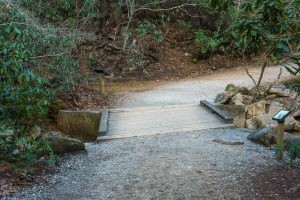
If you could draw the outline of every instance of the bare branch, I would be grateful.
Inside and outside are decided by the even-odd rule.
[[[258,85],[256,81],[249,71],[247,66],[245,64],[244,66],[245,70],[248,76],[250,77],[254,84],[256,90],[258,94],[259,96],[260,94],[260,93]]]
[[[261,83],[265,70],[265,69],[268,64],[268,60],[265,60],[265,61],[262,67],[261,71],[260,76],[257,83],[257,87],[259,87]]]
[[[267,95],[274,85],[279,81],[281,77],[283,72],[282,68],[280,68],[280,71],[277,77],[277,78],[273,83],[269,85],[268,89],[266,90],[262,96],[263,96],[263,97]]]
[[[70,53],[59,53],[61,54],[48,55],[44,55],[32,57],[29,58],[31,59],[39,59],[49,57],[59,57]]]
[[[154,12],[169,11],[177,9],[182,9],[183,7],[192,6],[198,6],[202,4],[189,4],[185,3],[183,4],[169,8],[160,8],[154,9],[150,7],[144,6],[145,7],[141,7],[135,10],[134,12],[142,11],[145,10]]]

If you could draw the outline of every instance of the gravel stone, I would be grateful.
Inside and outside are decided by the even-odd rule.
[[[275,159],[273,150],[251,142],[247,138],[250,132],[243,129],[213,129],[204,131],[184,132],[107,141],[100,143],[86,143],[87,152],[78,153],[65,156],[61,158],[58,173],[48,176],[48,182],[44,184],[35,186],[7,199],[125,199],[242,199],[243,194],[252,190],[250,178],[268,167],[280,164]],[[244,145],[224,145],[213,142],[214,138],[229,141],[242,141]],[[256,199],[254,194],[251,199]]]

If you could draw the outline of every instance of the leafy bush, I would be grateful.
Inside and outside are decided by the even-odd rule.
[[[56,157],[51,149],[49,142],[33,134],[23,133],[20,137],[17,133],[17,130],[14,130],[8,126],[7,127],[3,122],[0,126],[0,160],[4,159],[8,161],[20,161],[25,164],[30,165],[34,164],[39,161],[41,161],[47,164],[54,165],[56,162]],[[43,158],[42,160],[39,158]]]
[[[299,43],[299,25],[300,13],[299,15],[300,6],[299,1],[295,0],[291,1],[279,0],[266,0],[268,1],[259,0],[241,1],[241,4],[239,8],[230,0],[211,0],[210,5],[215,9],[219,11],[221,16],[225,12],[229,12],[236,13],[236,16],[230,18],[229,24],[226,26],[219,25],[221,36],[225,45],[226,43],[231,51],[249,55],[265,52],[269,58],[273,58],[278,61],[295,50],[295,48]],[[223,23],[229,23],[227,21]]]
[[[205,57],[208,55],[206,54],[211,54],[216,51],[224,51],[224,49],[222,45],[222,41],[221,39],[217,39],[215,36],[211,37],[203,30],[202,29],[198,29],[195,33],[196,36],[195,41],[198,46],[198,55],[201,57]]]
[[[0,73],[1,77],[0,82],[0,98],[1,102],[0,107],[0,119],[4,120],[8,120],[28,127],[40,122],[44,119],[48,111],[51,101],[54,97],[55,91],[71,86],[76,81],[76,68],[79,62],[71,58],[69,53],[75,46],[75,41],[71,38],[57,35],[53,29],[49,29],[49,32],[45,33],[45,29],[34,22],[27,21],[27,14],[21,13],[13,7],[4,7],[6,4],[2,3],[1,7],[3,12],[0,22],[1,26],[0,33]],[[18,6],[16,3],[11,6]]]
[[[41,25],[38,19],[22,6],[25,1],[16,1],[0,0],[0,88],[0,128],[0,148],[2,151],[0,157],[8,157],[30,163],[36,162],[41,156],[45,156],[47,161],[52,162],[54,157],[48,142],[29,133],[34,125],[43,123],[57,92],[68,88],[74,85],[77,81],[79,77],[76,72],[77,67],[79,63],[72,55],[72,50],[76,48],[76,40],[77,34],[65,30],[57,29],[52,24]]]
[[[39,120],[42,120],[46,115],[50,104],[49,100],[53,93],[46,86],[46,81],[39,73],[24,64],[30,58],[30,51],[26,48],[28,45],[25,34],[21,32],[20,28],[16,24],[10,23],[0,32],[0,51],[1,57],[0,61],[1,71],[0,69],[1,80],[0,89],[1,93],[0,97],[1,103],[1,119],[6,118],[13,119],[18,123],[31,125]]]
[[[161,35],[157,30],[156,25],[147,20],[143,21],[145,22],[140,23],[136,30],[140,37],[143,39],[148,35],[150,35],[159,43],[161,43],[163,41],[163,37]]]
[[[141,63],[137,65],[143,65],[144,59],[143,61],[144,57],[145,50],[147,50],[149,46],[149,45],[146,44],[150,42],[146,40],[149,40],[154,39],[157,43],[161,43],[163,40],[163,38],[161,34],[157,29],[156,25],[147,20],[144,21],[139,23],[138,27],[136,29],[136,33],[137,31],[138,35],[137,39],[140,44],[137,45],[139,52],[136,52],[141,56],[139,56],[136,58],[131,59],[131,62],[136,63]],[[135,42],[137,41],[135,40],[134,40]]]
[[[56,3],[50,0],[43,1],[29,0],[20,0],[21,5],[31,11],[37,16],[43,19],[50,20],[60,21],[64,21],[64,25],[71,28],[75,28],[79,22],[79,21],[83,22],[87,22],[89,20],[94,17],[96,12],[95,7],[96,0],[85,0],[81,1],[73,0],[56,0]]]

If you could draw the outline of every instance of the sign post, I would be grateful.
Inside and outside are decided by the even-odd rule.
[[[284,124],[286,117],[292,112],[288,110],[280,110],[272,119],[278,122],[277,131],[277,136],[276,141],[278,153],[277,154],[277,158],[278,160],[282,160],[283,159],[284,151]]]

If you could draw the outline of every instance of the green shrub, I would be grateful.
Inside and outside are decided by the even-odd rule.
[[[4,159],[10,162],[20,162],[26,165],[32,165],[38,162],[42,162],[53,166],[56,162],[56,157],[53,152],[48,141],[44,140],[44,139],[28,133],[24,131],[22,135],[18,135],[18,129],[13,129],[1,122],[0,127],[0,161]]]
[[[206,57],[207,55],[217,51],[222,51],[223,53],[224,49],[223,46],[220,44],[222,44],[222,40],[215,37],[210,37],[204,30],[200,29],[198,29],[195,33],[196,36],[195,41],[198,47],[198,55],[201,57]]]
[[[64,25],[68,27],[74,28],[77,24],[77,20],[81,20],[85,22],[95,16],[96,11],[95,6],[96,0],[85,0],[81,1],[73,0],[56,0],[56,3],[50,0],[39,1],[35,0],[19,0],[22,6],[27,9],[31,11],[38,17],[46,20],[65,21]]]
[[[0,88],[0,119],[5,120],[11,120],[24,126],[31,126],[42,121],[47,113],[51,102],[55,96],[55,92],[71,87],[79,78],[75,72],[79,63],[76,59],[72,58],[72,50],[76,48],[76,43],[75,36],[67,32],[65,35],[57,29],[50,25],[43,26],[39,24],[38,19],[36,19],[20,6],[17,2],[13,4],[0,1],[0,6],[2,13],[0,20]]]
[[[158,43],[161,43],[163,40],[163,38],[159,31],[157,31],[156,25],[147,20],[146,20],[141,23],[140,22],[136,30],[139,35],[142,39],[143,40],[147,35],[151,35]]]
[[[0,128],[0,150],[1,148],[0,158],[8,158],[18,160],[29,163],[33,163],[43,156],[47,159],[44,161],[52,163],[54,156],[48,143],[42,139],[36,138],[29,131],[37,124],[42,124],[45,120],[52,102],[55,98],[56,92],[69,88],[75,84],[79,77],[76,72],[79,62],[72,55],[72,50],[76,48],[76,35],[68,31],[57,29],[52,24],[41,25],[37,19],[17,1],[13,1],[0,0],[0,88]]]
[[[231,52],[236,52],[245,55],[264,53],[270,58],[280,61],[286,56],[297,49],[296,47],[299,43],[299,32],[300,28],[299,24],[300,14],[300,6],[299,1],[295,0],[291,1],[279,0],[266,0],[268,1],[258,0],[242,1],[239,8],[230,0],[214,0],[210,2],[211,7],[218,10],[221,20],[224,13],[234,13],[227,15],[231,17],[220,24],[217,34],[224,39],[223,43],[227,45]]]
[[[31,53],[29,49],[27,49],[28,45],[25,33],[23,33],[19,26],[13,23],[10,23],[0,31],[0,52],[1,56],[0,63],[1,68],[0,73],[1,78],[0,82],[1,118],[9,118],[21,124],[31,125],[39,120],[41,120],[46,116],[50,103],[50,99],[53,94],[51,90],[46,87],[46,81],[43,76],[25,64],[29,60]]]

